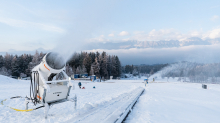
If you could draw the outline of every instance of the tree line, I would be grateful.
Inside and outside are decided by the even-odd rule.
[[[118,56],[113,55],[109,55],[105,52],[99,53],[98,51],[96,52],[88,52],[74,53],[71,57],[67,62],[66,71],[68,75],[75,74],[84,74],[86,73],[90,75],[96,75],[96,76],[101,78],[103,77],[107,79],[111,76],[115,77],[113,78],[120,77],[121,73],[121,63],[118,57]]]
[[[95,75],[98,77],[102,77],[109,78],[110,76],[119,77],[120,77],[121,73],[121,63],[118,57],[118,56],[113,55],[109,55],[105,52],[103,51],[102,53],[96,52],[88,52],[74,53],[71,57],[66,63],[66,73],[70,76],[74,74],[82,74]],[[23,54],[19,56],[6,53],[4,56],[0,55],[0,74],[3,75],[9,76],[24,77],[30,76],[31,71],[36,65],[40,64],[40,63],[42,59],[45,55],[45,53],[39,53],[37,50],[34,55],[28,54]]]
[[[145,65],[126,65],[122,67],[122,72],[124,73],[133,74],[135,76],[141,74],[147,74],[151,75],[157,72],[158,71],[159,71],[165,67],[169,65],[167,64],[159,64],[151,65],[147,65],[143,64]]]
[[[42,53],[38,53],[38,51],[36,51],[35,55],[27,54],[23,54],[19,56],[18,55],[14,55],[6,53],[5,56],[0,55],[0,74],[3,75],[9,76],[24,77],[30,76],[30,73],[33,67],[39,64],[41,60],[45,54],[41,52]]]

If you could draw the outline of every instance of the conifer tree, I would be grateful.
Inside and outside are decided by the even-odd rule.
[[[31,62],[29,63],[27,71],[28,75],[30,75],[31,70],[36,66],[39,64],[40,64],[41,61],[45,54],[42,53],[42,51],[39,55],[38,51],[36,51],[34,56],[33,57]]]
[[[91,65],[90,74],[90,75],[94,75],[94,71],[92,66]]]
[[[11,62],[12,64],[13,55],[11,55],[7,53],[6,54],[4,57],[4,65],[7,70],[11,70]]]
[[[115,60],[116,64],[115,62],[116,68],[116,76],[119,77],[120,77],[121,73],[121,64],[117,55],[115,58]]]
[[[111,72],[112,74],[112,59],[110,55],[109,54],[107,61],[107,69],[108,73],[108,77],[109,79],[111,75],[112,76]]]
[[[20,76],[20,72],[19,63],[17,59],[17,56],[16,56],[12,59],[11,68],[12,72],[12,76],[15,76],[19,77]]]
[[[100,77],[102,78],[103,77],[107,77],[108,74],[107,69],[107,57],[106,52],[102,51],[104,52],[99,56],[100,64]]]
[[[87,71],[85,72],[89,74],[90,72],[92,62],[91,57],[87,54],[85,58],[84,59],[83,64],[85,67]]]
[[[83,64],[80,74],[86,74],[87,72],[87,70]]]
[[[100,64],[98,62],[98,58],[96,56],[95,61],[92,65],[92,67],[94,71],[94,75],[98,76],[99,78],[100,76],[100,72],[99,74],[100,70]]]
[[[80,71],[81,67],[79,67],[81,66],[77,67],[76,72],[76,74],[81,74]]]
[[[70,67],[68,63],[66,66],[66,72],[68,76],[70,76],[74,74],[74,73],[71,66]]]
[[[2,55],[0,55],[0,67],[1,69],[4,65],[4,60]]]
[[[111,69],[112,73],[111,71],[113,78],[117,77],[116,63],[115,56],[112,56],[112,60]]]

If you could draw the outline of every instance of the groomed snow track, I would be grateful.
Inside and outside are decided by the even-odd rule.
[[[66,122],[83,123],[89,123],[87,122],[94,123],[121,123],[127,116],[129,112],[130,112],[137,101],[138,99],[144,91],[144,90],[145,89],[140,87],[128,93],[123,94],[116,98],[111,100],[107,104],[100,107],[95,108],[87,112],[88,113],[81,114],[77,116],[72,119],[71,119]]]

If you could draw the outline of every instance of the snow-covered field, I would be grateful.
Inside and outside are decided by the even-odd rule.
[[[220,123],[220,116],[219,118],[220,110],[220,85],[208,85],[209,89],[202,89],[201,84],[189,83],[150,83],[143,94],[139,99],[130,115],[126,118],[126,123],[184,123]]]
[[[127,118],[125,122],[128,123],[145,123],[149,122],[156,123],[160,122],[161,123],[182,122],[186,123],[190,122],[194,123],[196,122],[203,123],[201,122],[220,123],[220,116],[219,118],[220,111],[220,85],[214,84],[209,84],[207,90],[201,88],[201,84],[195,83],[191,83],[175,82],[175,79],[169,81],[168,83],[166,79],[163,80],[159,79],[156,80],[157,83],[149,83],[147,87],[144,87],[143,78],[140,80],[110,80],[104,83],[95,82],[95,83],[87,82],[89,83],[83,82],[82,85],[86,89],[79,89],[77,86],[77,81],[73,83],[75,83],[75,90],[71,90],[70,96],[73,97],[76,93],[78,100],[77,109],[75,110],[72,102],[67,102],[52,106],[52,107],[49,111],[49,115],[47,120],[44,119],[44,108],[28,112],[18,112],[0,104],[0,123],[13,122],[20,122],[24,123],[29,122],[73,122],[77,119],[93,111],[113,104],[118,101],[121,97],[125,96],[139,87],[143,87],[146,89],[142,96],[139,99],[132,111]],[[17,80],[6,77],[0,75],[0,100],[9,99],[4,102],[4,104],[16,108],[26,108],[22,99],[16,99],[10,100],[9,97],[20,96],[24,97],[29,94],[29,81],[23,80]],[[94,115],[94,120],[99,118]],[[97,89],[92,89],[94,85]]]

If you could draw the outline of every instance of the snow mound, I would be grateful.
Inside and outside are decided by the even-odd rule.
[[[14,83],[23,82],[30,82],[30,80],[20,80],[8,77],[9,76],[0,75],[0,84]]]
[[[0,82],[1,84],[6,83],[19,82],[17,81],[19,80],[15,79],[2,75],[0,75]]]

